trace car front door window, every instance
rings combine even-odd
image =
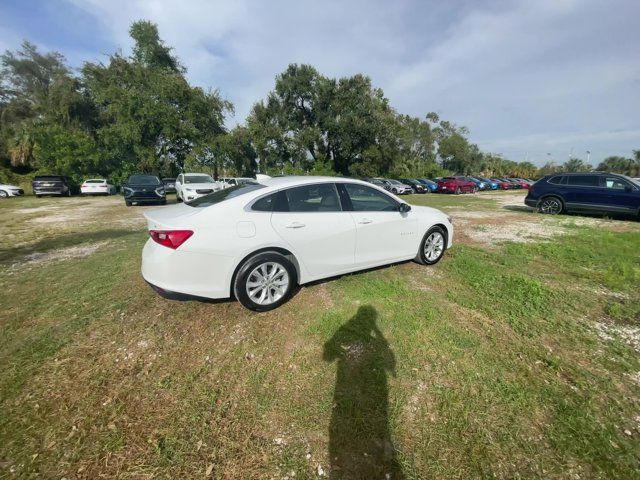
[[[345,188],[351,201],[353,211],[397,211],[398,202],[387,195],[375,189],[364,185],[354,184],[345,184]]]

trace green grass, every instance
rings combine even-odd
[[[141,214],[109,199],[103,202],[110,222],[39,225],[31,237],[32,215],[11,213],[29,207],[31,200],[0,205],[0,217],[9,223],[21,247],[3,246],[0,255],[6,265],[16,264],[0,280],[0,477],[118,477],[203,478],[209,469],[211,478],[281,478],[295,471],[295,478],[316,478],[317,466],[357,478],[384,478],[385,472],[408,478],[633,478],[639,469],[638,386],[632,378],[640,369],[638,353],[618,337],[603,341],[594,330],[595,321],[628,327],[639,327],[640,227],[622,222],[570,227],[568,234],[548,240],[487,246],[459,242],[437,266],[428,268],[409,263],[343,277],[302,289],[291,301],[276,311],[255,315],[234,303],[169,302],[158,297],[139,277],[140,251],[147,235],[139,229],[113,225],[118,216]],[[423,195],[409,200],[441,207],[503,212],[488,196]],[[103,242],[109,241],[90,256],[19,266],[23,255]],[[55,199],[38,201],[37,206],[56,206]],[[496,228],[488,221],[480,231]]]

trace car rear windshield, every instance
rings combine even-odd
[[[149,175],[132,175],[129,179],[128,183],[132,184],[143,185],[159,185],[160,183],[159,179],[155,176]]]
[[[248,182],[241,185],[238,185],[203,196],[187,203],[186,204],[192,207],[208,207],[220,203],[224,201],[265,187],[264,185],[253,182]]]
[[[101,179],[88,179],[90,180],[86,180],[85,183],[96,183],[100,184],[105,183],[105,180]]]
[[[208,175],[185,175],[184,179],[184,183],[187,184],[210,183],[214,183],[214,181],[212,177]]]
[[[64,178],[61,176],[36,176],[35,178],[34,176],[34,181],[60,181]]]

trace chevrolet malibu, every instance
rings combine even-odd
[[[201,297],[213,299],[234,297],[254,312],[271,310],[285,303],[297,286],[325,278],[411,259],[426,266],[436,264],[452,244],[453,230],[451,219],[439,210],[427,207],[409,205],[382,188],[357,180],[328,177],[279,177],[235,186],[199,198],[187,203],[145,212],[150,236],[142,252],[142,276],[158,293],[168,298]]]

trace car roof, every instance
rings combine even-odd
[[[320,176],[283,176],[281,177],[275,177],[257,182],[266,186],[273,187],[277,189],[284,188],[291,186],[296,186],[316,183],[337,182],[341,182],[356,183],[366,185],[371,185],[367,182],[357,179],[342,177]]]

